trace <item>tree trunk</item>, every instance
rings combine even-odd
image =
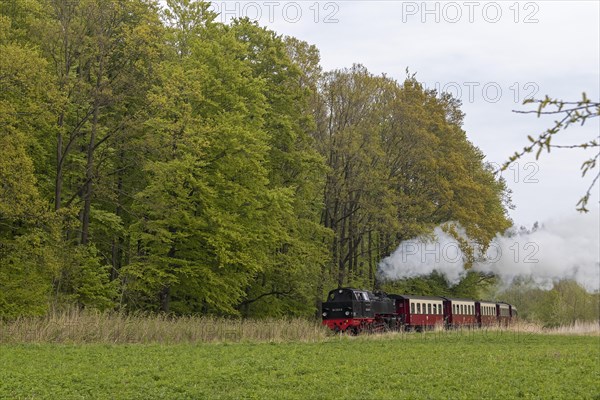
[[[372,236],[371,231],[369,228],[368,235],[367,251],[368,255],[368,278],[370,283],[374,285],[373,266],[372,245]]]
[[[62,46],[64,64],[64,76],[61,77],[59,90],[62,92],[65,88],[68,82],[71,66],[71,55],[69,51],[70,40],[69,35],[71,12],[73,10],[68,10],[63,6],[59,14],[62,30],[64,34]],[[55,197],[54,201],[55,205],[55,212],[61,208],[61,201],[63,181],[63,137],[62,130],[64,126],[64,110],[59,114],[58,123],[59,131],[57,137],[57,143],[56,160],[57,164],[56,168],[55,189]],[[58,4],[55,6],[58,8]]]
[[[346,231],[346,220],[341,220],[341,232],[338,232],[337,240],[339,241],[337,250],[338,256],[338,287],[343,287],[346,274],[345,273],[345,260],[343,256],[344,252],[344,247]],[[345,215],[345,206],[344,209],[344,213],[341,215]]]
[[[169,311],[170,299],[170,282],[162,285],[163,286],[159,294],[160,306],[160,310],[166,313],[170,312]],[[167,254],[167,258],[174,258],[177,250],[174,243],[170,248]],[[169,228],[169,232],[174,234],[178,231],[174,228]],[[172,268],[172,264],[170,264],[169,267]]]
[[[55,190],[55,211],[58,211],[61,207],[62,186],[63,182],[63,172],[62,161],[63,153],[62,149],[63,145],[63,140],[62,133],[59,131],[57,138],[56,159],[57,163],[56,167]],[[64,113],[61,113],[59,120],[59,130],[61,130],[63,126],[64,117]]]
[[[99,57],[99,62],[98,75],[96,79],[96,84],[94,98],[94,105],[91,132],[87,152],[87,159],[84,194],[84,206],[82,214],[82,221],[81,244],[86,245],[89,240],[89,229],[94,173],[94,155],[98,125],[100,102],[100,91],[102,82],[103,68],[103,57],[101,53]]]
[[[84,206],[81,217],[82,221],[81,244],[86,245],[89,240],[89,229],[91,206],[92,190],[93,186],[92,184],[94,173],[93,175],[94,159],[94,150],[98,119],[98,106],[96,103],[95,106],[90,139],[88,146],[87,154],[86,179],[84,191]]]
[[[170,300],[170,286],[166,285],[164,285],[159,294],[160,310],[163,312],[167,313],[169,312]]]
[[[116,279],[122,264],[123,250],[122,252],[123,242],[123,238],[120,236],[114,236],[112,243],[112,258],[111,281]],[[121,218],[122,214],[122,198],[123,176],[123,157],[124,159],[123,151],[119,151],[119,158],[120,162],[118,167],[117,188],[117,203],[115,213],[117,217]]]

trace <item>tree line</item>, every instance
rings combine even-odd
[[[323,294],[337,285],[372,287],[377,284],[377,262],[396,248],[399,242],[431,231],[433,227],[449,221],[459,222],[474,241],[484,248],[496,234],[512,225],[506,214],[511,195],[484,160],[484,154],[467,140],[459,100],[424,88],[410,73],[402,83],[385,75],[375,75],[359,64],[328,72],[321,70],[318,48],[294,37],[285,37],[245,19],[220,24],[206,2],[167,0],[164,9],[152,0],[0,0],[0,317],[44,314],[48,309],[70,305],[93,308],[243,316],[313,315]],[[473,293],[485,277],[472,273],[456,291]],[[441,279],[435,276],[418,284],[427,286]]]

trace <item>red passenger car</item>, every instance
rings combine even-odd
[[[501,302],[502,303],[496,303],[496,310],[498,318],[498,323],[502,326],[508,326],[510,322],[511,316],[511,306],[510,304]]]
[[[399,322],[407,330],[419,330],[432,329],[435,325],[443,326],[444,321],[443,308],[443,298],[439,297],[404,295],[387,295],[396,301],[396,312]]]
[[[479,327],[486,326],[492,326],[498,324],[497,312],[496,307],[496,303],[490,302],[480,301],[475,302],[475,307],[477,323]]]
[[[476,326],[477,322],[475,310],[475,301],[468,299],[456,299],[444,298],[444,309],[445,323],[447,327]]]

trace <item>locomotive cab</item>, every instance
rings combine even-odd
[[[331,319],[368,318],[372,318],[374,315],[371,305],[371,301],[368,292],[347,288],[341,288],[330,291],[327,300],[322,306],[322,315],[324,320]]]

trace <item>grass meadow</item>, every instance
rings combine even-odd
[[[351,399],[600,399],[600,336],[596,325],[574,327],[569,331],[540,331],[530,324],[508,330],[494,329],[413,333],[392,333],[354,337],[329,334],[313,322],[299,320],[271,321],[263,325],[251,320],[248,326],[237,320],[212,320],[213,328],[195,328],[195,321],[180,319],[131,317],[126,324],[124,318],[76,314],[57,320],[24,320],[0,324],[0,399]]]

